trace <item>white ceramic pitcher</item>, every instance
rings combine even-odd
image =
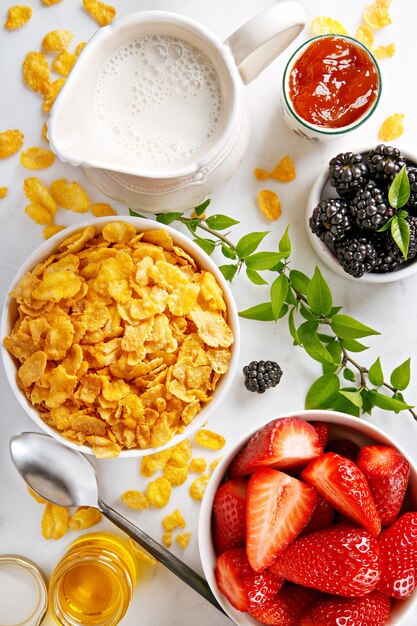
[[[62,161],[83,167],[88,178],[107,195],[134,208],[155,213],[190,208],[199,204],[231,175],[244,155],[249,137],[248,116],[244,108],[242,86],[250,82],[297,37],[305,25],[305,13],[301,6],[292,0],[276,4],[256,16],[232,34],[226,41],[222,42],[203,26],[181,15],[158,11],[145,11],[124,16],[98,31],[91,39],[83,51],[53,107],[48,124],[48,135],[52,149]],[[222,106],[220,116],[212,136],[203,150],[184,162],[157,167],[144,166],[116,147],[104,134],[98,120],[95,99],[97,77],[110,56],[124,45],[142,35],[157,35],[172,37],[196,48],[204,54],[214,66],[220,88]]]

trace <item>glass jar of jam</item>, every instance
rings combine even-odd
[[[282,105],[284,117],[292,130],[310,139],[319,140],[327,136],[337,135],[355,129],[373,114],[379,100],[381,89],[381,81],[379,69],[376,60],[366,47],[350,37],[338,35],[324,35],[313,39],[302,45],[291,57],[284,72]]]

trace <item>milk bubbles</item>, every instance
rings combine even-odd
[[[108,141],[135,164],[149,166],[165,166],[179,164],[204,151],[214,134],[220,118],[222,103],[219,81],[214,66],[205,54],[185,41],[173,37],[161,35],[141,35],[116,50],[107,60],[99,73],[95,94],[95,106],[100,128]]]

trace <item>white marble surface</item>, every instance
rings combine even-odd
[[[383,93],[377,112],[371,120],[349,137],[318,147],[296,137],[285,128],[279,111],[280,81],[287,53],[275,62],[246,90],[252,125],[250,149],[233,178],[212,196],[212,211],[227,213],[242,221],[234,230],[234,238],[251,230],[272,230],[264,245],[271,250],[289,222],[293,248],[293,266],[312,274],[317,260],[307,240],[304,223],[305,205],[311,184],[329,157],[341,150],[378,143],[377,132],[382,121],[394,112],[405,113],[405,135],[394,144],[412,150],[417,133],[415,70],[417,4],[412,0],[393,0],[391,10],[393,24],[377,34],[377,43],[397,42],[396,57],[381,62]],[[320,372],[320,366],[291,344],[285,321],[265,324],[243,320],[240,367],[253,359],[270,358],[278,361],[285,372],[279,387],[260,396],[246,392],[240,372],[236,377],[227,400],[210,422],[211,427],[225,435],[229,443],[257,423],[281,413],[303,408],[306,390]],[[90,37],[97,25],[82,9],[80,0],[66,0],[49,9],[42,6],[40,0],[24,0],[35,9],[33,18],[23,29],[10,33],[0,29],[0,129],[19,128],[25,133],[25,146],[44,145],[41,136],[43,118],[40,98],[21,83],[21,65],[27,50],[38,50],[45,33],[56,28],[67,28],[74,32],[76,43]],[[71,533],[58,541],[45,541],[40,534],[42,507],[29,497],[9,458],[8,443],[11,434],[35,428],[13,396],[3,375],[0,379],[0,553],[19,553],[36,560],[49,575],[71,539]],[[369,339],[370,350],[359,356],[369,366],[379,354],[384,368],[389,371],[409,356],[415,357],[417,341],[417,277],[381,286],[354,284],[321,267],[332,288],[335,303],[345,306],[345,312],[378,329],[383,335]],[[151,626],[195,624],[197,615],[200,626],[219,626],[230,623],[161,566],[138,585],[134,600],[121,624]],[[32,174],[21,167],[17,156],[0,162],[0,186],[9,186],[8,198],[1,200],[0,291],[2,301],[17,269],[27,256],[42,240],[41,229],[24,214],[26,203],[22,190],[23,179]],[[119,16],[136,10],[160,9],[177,11],[202,21],[223,39],[241,23],[272,3],[268,0],[236,0],[204,2],[199,0],[114,0]],[[165,511],[123,512],[159,540],[162,534],[161,518],[177,506],[181,509],[192,534],[191,543],[184,553],[174,544],[173,551],[201,573],[197,544],[198,504],[190,499],[187,484],[173,490],[172,500]],[[295,160],[298,176],[292,184],[267,183],[281,196],[283,215],[277,223],[268,224],[255,206],[256,193],[264,186],[253,177],[253,167],[270,167],[287,153]],[[113,460],[97,463],[104,488],[104,495],[112,505],[120,506],[119,495],[128,488],[143,488],[145,483],[138,475],[138,461]],[[340,20],[352,34],[360,21],[365,0],[349,3],[339,0],[301,1],[310,20],[317,15],[331,15]],[[417,427],[409,414],[389,415],[377,410],[371,419],[397,439],[417,460],[416,443]],[[106,200],[99,192],[89,186],[82,173],[67,165],[56,163],[50,169],[38,172],[45,183],[61,177],[80,180],[86,186],[95,202]],[[245,277],[239,277],[233,287],[239,310],[264,300],[263,288],[249,285]],[[66,224],[77,222],[80,216],[60,211],[56,221]],[[417,404],[414,360],[412,383],[406,394],[409,402]],[[401,625],[412,626],[417,622],[417,610]],[[7,3],[2,3],[0,22],[5,18]],[[211,461],[217,455],[197,451]],[[128,212],[125,207],[117,206],[121,214]]]

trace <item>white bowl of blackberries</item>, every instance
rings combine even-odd
[[[380,144],[374,148],[362,151],[341,153],[331,159],[326,170],[315,182],[309,198],[307,216],[309,237],[313,247],[321,259],[334,271],[345,278],[367,282],[388,282],[404,278],[417,271],[417,158],[394,147]]]

